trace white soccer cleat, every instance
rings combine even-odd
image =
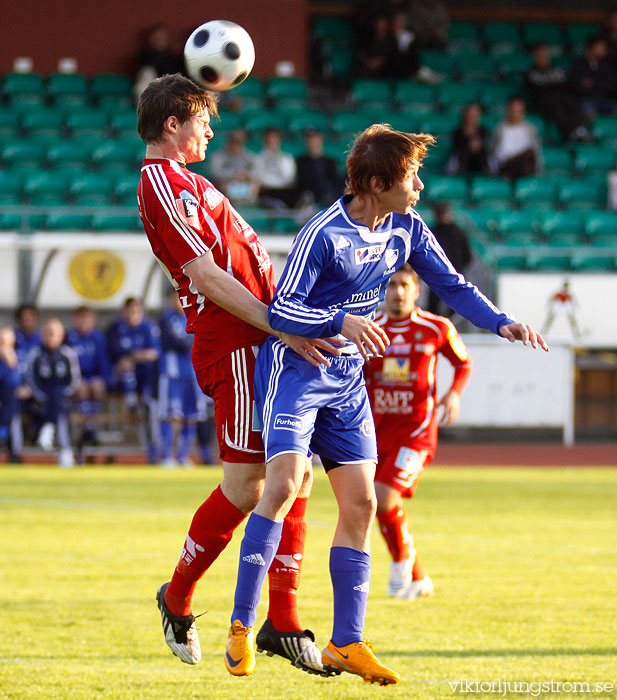
[[[58,466],[62,468],[71,468],[74,466],[75,462],[74,456],[72,450],[69,448],[65,448],[60,450],[58,460]]]
[[[174,469],[178,467],[179,466],[176,460],[172,458],[168,458],[168,459],[163,460],[160,465],[162,468],[167,469]]]
[[[420,580],[412,581],[400,591],[397,597],[401,599],[412,600],[418,599],[423,597],[427,597],[432,595],[434,591],[434,586],[429,576],[425,575],[423,579]]]
[[[400,591],[410,584],[412,577],[412,571],[414,559],[410,558],[397,562],[392,561],[391,566],[387,592],[387,596],[397,597],[400,595]]]
[[[44,451],[49,452],[53,450],[53,447],[55,435],[55,425],[51,422],[45,422],[38,433],[37,443]]]
[[[156,597],[160,612],[166,642],[174,654],[187,664],[197,664],[201,659],[201,651],[198,632],[195,623],[195,619],[192,614],[184,617],[173,616],[165,604],[164,596],[169,584],[168,582],[158,589]]]

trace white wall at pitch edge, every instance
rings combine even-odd
[[[462,335],[463,340],[469,351],[474,363],[470,380],[462,396],[460,415],[455,425],[470,427],[555,427],[564,429],[564,440],[571,443],[573,427],[574,378],[573,347],[562,342],[552,345],[550,353],[525,347],[520,343],[511,344],[507,341],[485,335]],[[437,366],[438,397],[443,396],[452,382],[453,371],[447,360],[440,356]]]
[[[497,299],[499,307],[513,315],[518,320],[523,320],[540,331],[545,327],[551,298],[561,287],[564,281],[568,281],[574,305],[574,315],[581,334],[580,340],[576,339],[566,313],[558,311],[547,335],[549,339],[562,339],[576,342],[577,346],[591,348],[617,348],[617,275],[571,273],[504,273],[499,275],[497,282]]]

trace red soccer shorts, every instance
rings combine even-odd
[[[376,470],[375,481],[383,483],[399,491],[403,498],[412,498],[415,493],[420,476],[434,455],[427,450],[407,446],[402,446],[396,442],[392,448],[379,452],[379,459]]]
[[[259,350],[259,346],[249,346],[235,350],[229,355],[206,367],[196,370],[197,378],[202,391],[214,400],[214,414],[221,460],[228,463],[246,463],[257,464],[264,463],[265,457],[261,433],[261,421],[255,409],[253,381],[256,356]]]

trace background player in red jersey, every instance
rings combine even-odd
[[[385,294],[385,308],[375,320],[387,334],[390,344],[383,357],[373,357],[365,366],[365,375],[376,428],[379,458],[375,478],[378,523],[392,558],[388,595],[410,600],[433,593],[433,584],[418,560],[402,499],[414,496],[421,473],[433,458],[437,444],[439,407],[443,408],[442,424],[447,425],[457,419],[460,406],[460,395],[470,375],[472,364],[466,348],[452,323],[447,319],[427,312],[415,306],[420,290],[420,279],[407,262],[392,277]],[[454,378],[448,390],[438,402],[435,375],[437,353],[442,353],[454,368]]]
[[[263,490],[265,471],[261,426],[253,403],[253,371],[258,348],[272,332],[313,364],[328,363],[317,347],[333,349],[325,340],[311,340],[274,332],[267,321],[267,306],[275,294],[271,259],[252,228],[208,180],[186,169],[186,164],[203,160],[213,132],[209,117],[217,115],[217,96],[176,73],[154,80],[141,94],[138,110],[138,130],[147,147],[138,192],[139,211],[154,254],[177,291],[187,318],[187,331],[195,336],[191,360],[201,389],[214,400],[216,425],[224,475],[222,483],[197,510],[192,521],[181,556],[170,582],[161,586],[157,595],[166,641],[174,653],[186,663],[195,664],[201,659],[201,650],[192,612],[192,599],[197,582],[228,543],[236,527],[255,506]],[[263,650],[279,654],[307,671],[325,674],[312,633],[301,626],[295,601],[306,530],[304,512],[313,477],[308,460],[302,488],[285,522],[281,544],[270,570],[270,605],[267,619],[256,640]]]

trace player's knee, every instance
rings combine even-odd
[[[341,518],[355,528],[360,526],[369,527],[375,516],[377,505],[377,500],[374,494],[367,494],[367,495],[351,499],[345,503],[341,511]]]
[[[297,495],[299,490],[299,485],[291,478],[280,478],[268,484],[264,496],[270,506],[278,510],[288,510],[291,506]]]

